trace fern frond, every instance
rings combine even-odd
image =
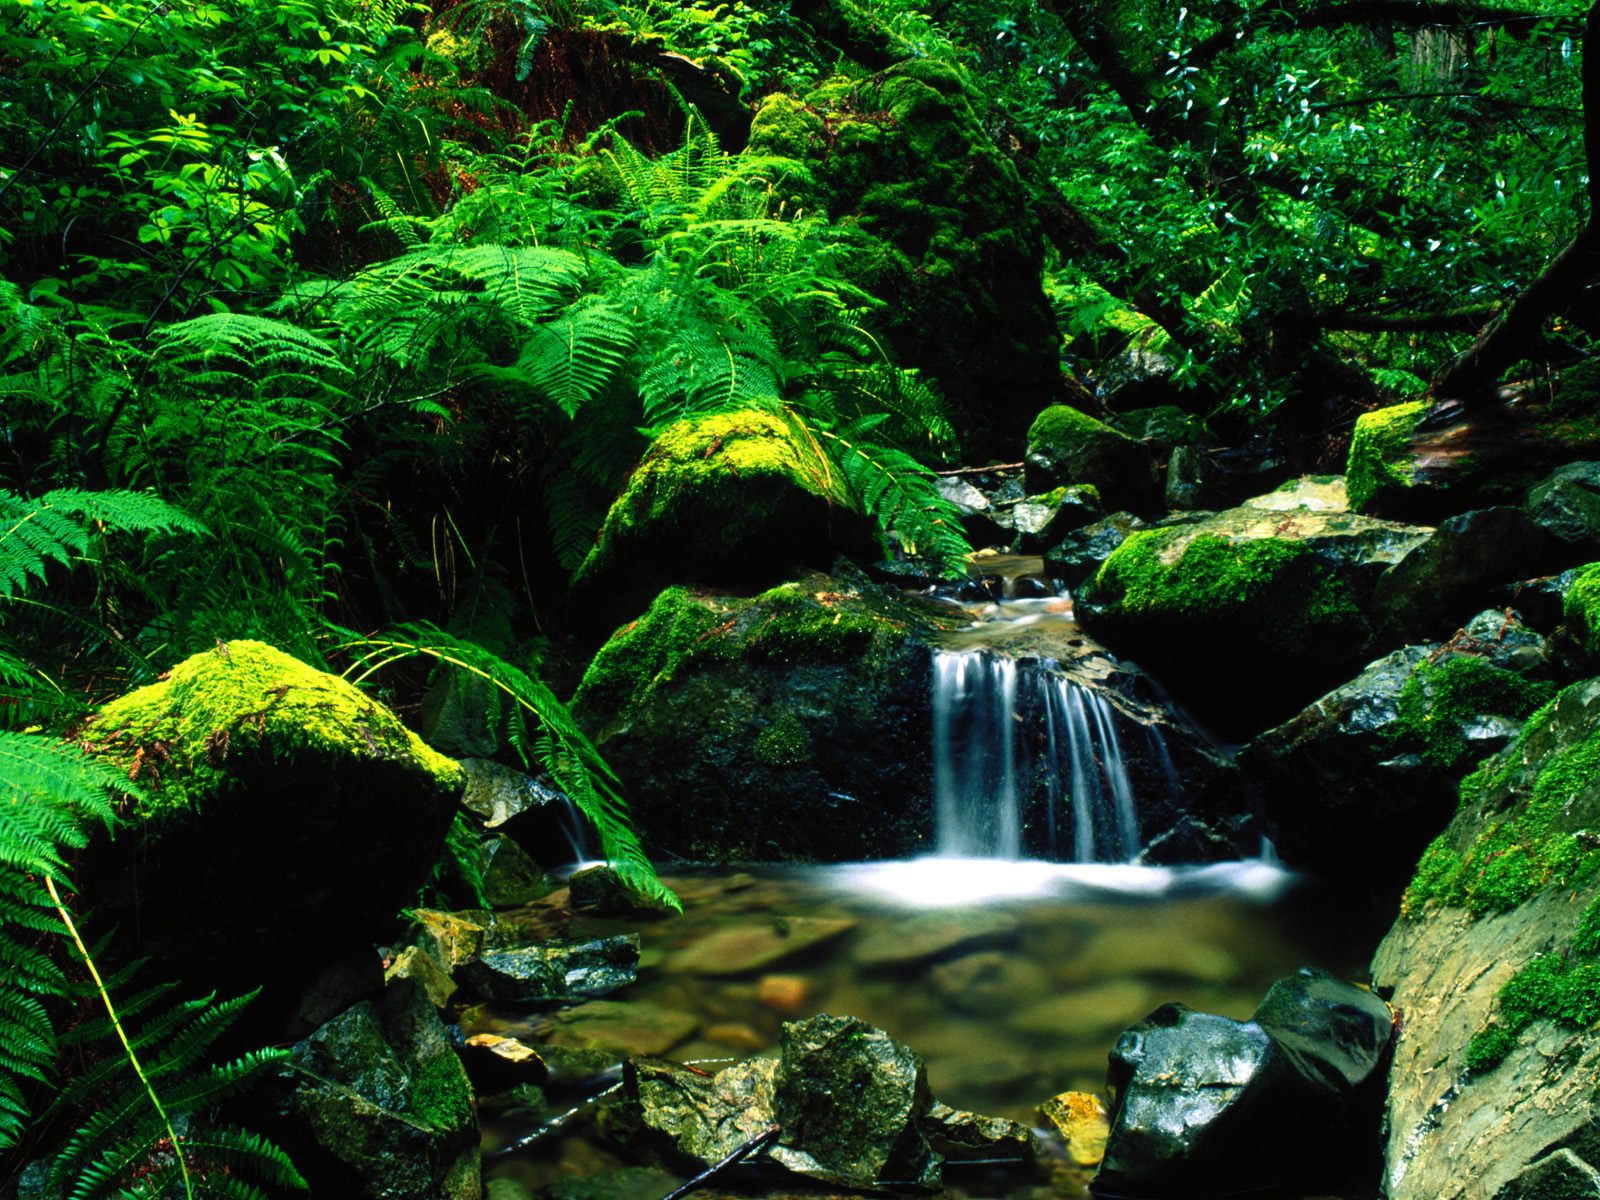
[[[530,332],[515,367],[535,390],[539,391],[570,417],[609,386],[634,346],[636,335],[634,323],[621,307],[595,298],[584,298],[554,319],[535,326]]]

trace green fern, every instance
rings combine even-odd
[[[621,307],[594,297],[585,297],[554,319],[535,326],[528,335],[514,369],[528,385],[554,403],[570,419],[584,405],[595,400],[612,382],[638,339],[635,324]]]
[[[92,540],[92,525],[138,533],[206,533],[205,527],[191,516],[152,495],[133,491],[86,491],[75,489],[56,489],[30,500],[0,487],[0,600],[25,593],[31,581],[43,581],[47,562],[69,563],[88,554]]]
[[[505,715],[507,741],[527,763],[537,759],[595,828],[611,866],[641,900],[653,906],[679,911],[682,905],[660,881],[638,841],[617,778],[565,707],[543,682],[475,644],[457,638],[429,624],[410,624],[397,627],[384,636],[351,640],[340,648],[355,654],[361,670],[355,679],[358,684],[384,667],[403,659],[421,656],[482,679],[513,703]]]

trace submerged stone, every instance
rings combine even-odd
[[[853,919],[780,916],[761,921],[731,926],[715,930],[686,949],[671,956],[668,963],[673,970],[695,975],[730,976],[755,972],[778,964],[816,946],[839,937],[853,928],[856,923]]]
[[[586,941],[553,941],[511,950],[488,951],[463,965],[458,972],[463,981],[489,999],[514,1002],[549,1003],[603,995],[635,981],[639,956],[639,935],[630,934]]]
[[[699,1026],[697,1019],[689,1014],[640,1001],[625,1002],[597,1000],[558,1011],[550,1016],[551,1027],[548,1039],[551,1046],[582,1050],[601,1050],[617,1055],[661,1055],[689,1038]]]
[[[1016,937],[1020,930],[1018,920],[1004,913],[971,909],[946,912],[928,912],[900,919],[867,935],[853,948],[852,957],[863,966],[880,968],[903,966],[937,958],[959,948],[1002,942]]]

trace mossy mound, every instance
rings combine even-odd
[[[1575,659],[1591,669],[1600,667],[1600,562],[1581,567],[1563,597],[1561,642],[1564,650]]]
[[[375,931],[411,897],[439,854],[462,781],[458,765],[430,749],[387,708],[345,681],[257,641],[234,641],[191,657],[173,668],[164,679],[107,704],[80,732],[81,744],[139,781],[148,798],[129,807],[133,827],[97,851],[85,876],[85,894],[102,918],[127,913],[148,953],[224,965],[291,951],[308,960],[308,943],[326,947]]]
[[[572,706],[624,783],[638,830],[649,848],[701,861],[866,858],[925,850],[931,832],[928,632],[955,619],[945,610],[909,602],[862,579],[814,575],[748,599],[671,587],[660,595],[642,617],[619,630],[594,657]]]
[[[1060,391],[1059,337],[1042,285],[1043,237],[1018,171],[984,128],[989,102],[968,73],[946,62],[922,60],[897,64],[866,79],[834,76],[802,99],[770,95],[754,115],[748,153],[801,160],[812,182],[789,197],[802,207],[824,209],[835,223],[853,223],[863,236],[846,262],[859,285],[884,302],[888,339],[902,361],[933,376],[951,402],[964,446],[970,455],[1010,454],[1033,412]]]
[[[1386,494],[1411,488],[1413,481],[1409,460],[1409,437],[1429,406],[1424,402],[1418,401],[1388,407],[1364,414],[1357,421],[1352,435],[1346,472],[1347,493],[1351,507],[1358,511],[1381,506]]]
[[[608,513],[595,544],[573,581],[573,613],[582,625],[604,628],[644,608],[661,588],[673,584],[741,587],[771,585],[795,567],[827,565],[838,554],[870,547],[870,535],[835,466],[815,444],[778,415],[752,410],[688,419],[668,427],[656,439]]]
[[[1308,510],[1286,513],[1245,506],[1187,524],[1133,531],[1077,593],[1079,618],[1114,650],[1151,669],[1210,722],[1231,733],[1250,733],[1283,719],[1358,668],[1370,655],[1373,631],[1363,605],[1381,573],[1428,538],[1428,531],[1344,513]]]
[[[1147,511],[1159,498],[1155,462],[1149,450],[1126,434],[1070,406],[1057,404],[1046,408],[1034,421],[1027,434],[1025,459],[1029,487],[1036,491],[1076,484],[1093,484],[1111,507]]]

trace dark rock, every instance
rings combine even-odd
[[[460,1052],[463,1064],[474,1083],[484,1090],[497,1091],[528,1084],[542,1083],[549,1078],[549,1068],[537,1050],[517,1039],[486,1033],[479,1033],[465,1038]]]
[[[571,800],[546,777],[533,776],[490,759],[466,757],[460,761],[465,783],[461,806],[476,816],[485,828],[507,833],[526,846],[549,845],[557,855],[567,848],[565,832],[572,808]]]
[[[1144,406],[1171,407],[1179,394],[1172,377],[1177,365],[1165,352],[1170,343],[1165,333],[1151,323],[1133,332],[1122,347],[1110,356],[1099,372],[1096,389],[1108,407],[1117,410],[1137,410]]]
[[[1305,1077],[1320,1080],[1344,1094],[1353,1094],[1381,1081],[1380,1067],[1384,1064],[1393,1034],[1395,1014],[1386,1003],[1370,991],[1343,980],[1320,968],[1303,968],[1293,976],[1275,982],[1251,1018],[1273,1038]]]
[[[533,1003],[552,1003],[601,996],[635,981],[639,956],[639,935],[628,934],[587,941],[554,941],[516,949],[486,952],[459,968],[458,974],[462,982],[487,998],[502,1001]]]
[[[1208,463],[1204,450],[1194,446],[1178,446],[1173,448],[1168,461],[1164,497],[1169,510],[1195,510],[1210,507],[1210,498],[1208,487]]]
[[[774,1060],[758,1058],[735,1064],[711,1076],[669,1062],[634,1058],[624,1066],[624,1099],[607,1112],[603,1127],[611,1138],[670,1165],[690,1170],[704,1169],[765,1132],[775,1121],[774,1083],[780,1065]]]
[[[1105,1158],[1090,1187],[1098,1194],[1153,1200],[1196,1200],[1282,1188],[1317,1176],[1317,1171],[1339,1147],[1335,1136],[1344,1118],[1339,1092],[1300,1074],[1287,1054],[1260,1025],[1194,1011],[1182,1005],[1165,1005],[1123,1034],[1112,1051],[1108,1081],[1117,1097]]]
[[[1348,874],[1351,863],[1360,862],[1360,876],[1379,887],[1401,883],[1423,848],[1454,811],[1456,784],[1472,765],[1500,748],[1526,717],[1554,694],[1554,687],[1524,673],[1543,664],[1542,639],[1518,623],[1492,611],[1477,618],[1448,643],[1406,647],[1370,664],[1353,680],[1329,692],[1289,720],[1250,741],[1238,758],[1253,783],[1252,802],[1280,854],[1294,866],[1335,874]]]
[[[315,669],[263,643],[239,640],[185,659],[159,681],[108,703],[79,733],[89,751],[143,785],[143,798],[120,813],[124,835],[92,845],[77,876],[84,907],[92,907],[106,928],[121,924],[126,951],[157,957],[169,972],[223,985],[268,980],[287,991],[330,958],[375,940],[425,880],[442,846],[463,781],[458,766],[423,743],[388,709],[341,677]]]
[[[1014,547],[1020,554],[1038,553],[1058,543],[1066,534],[1106,516],[1095,489],[1085,486],[1059,488],[1044,494],[1026,497],[997,512],[995,519],[1015,533]]]
[[[643,903],[637,893],[626,884],[614,869],[606,865],[598,865],[575,872],[569,880],[570,900],[574,908],[590,910],[601,915],[614,915],[633,912],[650,911]]]
[[[1045,554],[1045,568],[1049,575],[1074,588],[1091,576],[1132,531],[1145,528],[1145,523],[1131,513],[1119,512],[1071,532]]]
[[[1574,569],[1557,574],[1521,580],[1498,589],[1491,594],[1491,604],[1500,608],[1511,608],[1531,627],[1545,635],[1551,634],[1562,621],[1565,595],[1577,578],[1578,571]]]
[[[418,987],[403,981],[389,988],[380,1007],[364,1000],[293,1047],[284,1108],[284,1142],[315,1195],[367,1196],[375,1200],[474,1200],[481,1195],[477,1124],[470,1084],[435,1010]]]
[[[781,1061],[776,1077],[775,1112],[783,1132],[769,1156],[790,1170],[838,1186],[872,1189],[887,1187],[933,1189],[939,1185],[941,1162],[923,1130],[932,1105],[922,1060],[900,1042],[854,1018],[820,1015],[804,1021],[784,1024],[781,1035]]]
[[[1034,1158],[1035,1146],[1032,1131],[1018,1122],[956,1110],[942,1103],[934,1102],[922,1124],[922,1129],[933,1151],[949,1162],[1025,1162]]]
[[[360,1001],[378,996],[384,989],[385,973],[382,960],[370,947],[343,956],[316,974],[302,992],[297,1006],[287,1025],[286,1032],[289,1038],[298,1039],[304,1037],[339,1013]]]
[[[1028,485],[1035,493],[1077,485],[1093,485],[1108,506],[1145,511],[1155,508],[1158,497],[1155,462],[1148,449],[1110,426],[1067,405],[1055,405],[1042,411],[1029,429],[1025,457]]]
[[[1600,1200],[1600,1171],[1569,1149],[1562,1148],[1526,1167],[1494,1194],[1494,1200]]]
[[[1200,441],[1204,435],[1204,429],[1199,419],[1176,405],[1162,405],[1111,412],[1106,422],[1126,435],[1143,443],[1159,456],[1166,456],[1179,447],[1190,446]]]
[[[1429,539],[1383,573],[1372,594],[1372,605],[1377,614],[1382,636],[1395,641],[1414,641],[1444,636],[1469,614],[1482,609],[1496,588],[1536,573],[1547,560],[1550,537],[1519,508],[1504,507],[1475,510],[1446,519]]]
[[[541,898],[552,890],[553,883],[520,845],[507,836],[490,834],[481,842],[479,867],[483,898],[495,909],[519,907]]]
[[[1575,462],[1559,468],[1529,492],[1526,508],[1529,517],[1561,545],[1563,552],[1571,555],[1574,561],[1593,558],[1600,554],[1600,462]]]

